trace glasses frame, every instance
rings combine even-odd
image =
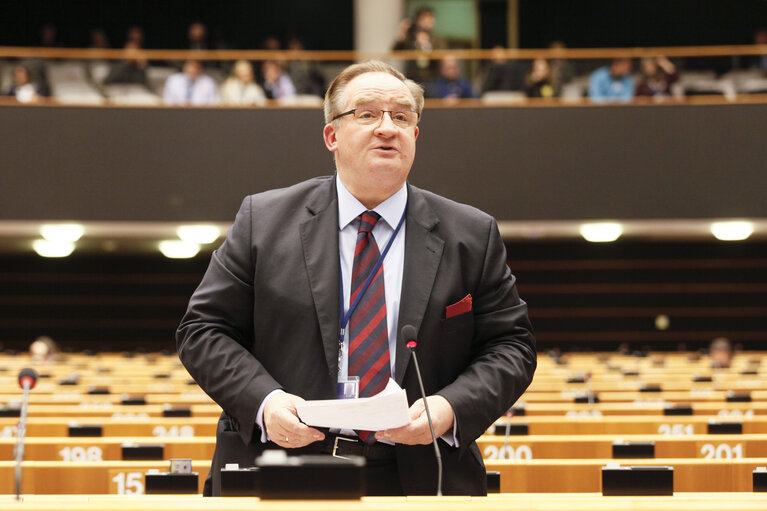
[[[420,120],[420,115],[418,112],[411,110],[397,109],[399,110],[384,110],[379,108],[361,107],[359,108],[355,108],[346,112],[339,114],[332,118],[332,121],[334,121],[345,116],[352,115],[358,110],[378,111],[382,112],[381,117],[378,122],[380,123],[383,119],[383,114],[388,113],[393,123],[399,127],[391,115],[396,112],[407,112],[417,114],[416,123],[412,126],[407,126],[404,128],[400,127],[403,129],[417,126]]]

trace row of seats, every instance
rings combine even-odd
[[[761,353],[736,357],[731,369],[711,369],[706,356],[678,353],[659,356],[605,354],[541,355],[535,381],[514,408],[478,440],[489,470],[500,470],[502,492],[533,492],[600,491],[600,468],[610,463],[675,466],[675,491],[751,491],[751,471],[767,464],[767,400],[762,389]],[[128,479],[135,485],[140,478],[135,474],[154,468],[167,469],[168,458],[191,458],[202,480],[206,476],[215,443],[216,416],[221,410],[195,385],[174,355],[123,356],[116,353],[93,356],[77,355],[40,367],[43,377],[32,392],[25,471],[46,470],[60,472],[57,477],[72,481],[65,493],[119,493],[125,493]],[[0,458],[11,459],[19,390],[14,375],[30,361],[24,356],[0,358],[0,404],[10,405],[0,411]],[[737,392],[748,392],[749,400],[728,401],[725,388],[745,378],[752,381]],[[62,493],[58,484],[36,492]],[[156,457],[164,460],[127,461],[136,457]],[[94,480],[86,490],[82,477]],[[643,392],[643,387],[653,386],[652,392]],[[594,394],[584,400],[579,393]]]
[[[100,105],[105,104],[135,106],[156,106],[162,104],[163,88],[168,77],[178,71],[177,67],[166,65],[154,65],[146,67],[147,84],[104,84],[112,65],[107,61],[45,61],[43,67],[50,89],[50,94],[58,103],[77,105]],[[7,91],[12,85],[12,63],[0,61],[0,91]],[[299,95],[279,101],[284,104],[294,104],[316,106],[321,104],[322,98],[310,95]],[[205,72],[221,87],[227,77],[220,68],[207,68]]]
[[[726,435],[700,434],[680,436],[658,435],[621,435],[619,439],[613,434],[586,435],[582,434],[570,435],[484,435],[477,443],[485,460],[510,459],[522,460],[545,459],[655,459],[678,458],[733,459],[767,457],[767,433]],[[135,435],[96,437],[31,436],[26,440],[25,461],[71,461],[92,462],[114,460],[157,460],[177,458],[211,459],[214,451],[215,436],[188,436],[172,437],[142,436]],[[14,438],[0,438],[0,459],[13,459]]]
[[[160,105],[165,81],[169,76],[177,71],[176,67],[165,65],[147,66],[147,86],[132,84],[103,84],[112,67],[109,61],[48,61],[44,66],[53,97],[62,104],[102,104],[106,102],[117,105]],[[759,69],[733,70],[718,77],[714,71],[682,71],[679,80],[672,87],[672,95],[678,98],[694,94],[718,94],[734,100],[739,94],[767,93],[767,78]],[[563,86],[562,95],[563,100],[580,100],[587,95],[590,74],[575,78]],[[487,91],[481,97],[489,104],[527,100],[526,94],[521,91]],[[0,91],[8,90],[12,84],[12,63],[0,61]],[[206,73],[220,85],[225,81],[227,75],[219,68],[207,68]],[[320,98],[308,96],[291,99],[292,103],[319,104]],[[332,78],[338,67],[332,64],[325,74]],[[328,66],[320,65],[320,70]]]

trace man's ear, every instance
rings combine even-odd
[[[336,128],[333,123],[329,123],[324,126],[323,132],[323,136],[325,144],[327,148],[330,152],[336,152],[338,148]]]
[[[414,129],[414,139],[417,139],[420,131],[418,126],[417,125]]]

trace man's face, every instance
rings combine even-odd
[[[200,76],[202,71],[202,66],[199,62],[195,61],[187,61],[184,65],[184,73],[192,80],[194,80]]]
[[[442,60],[441,65],[441,70],[443,77],[449,80],[457,80],[459,77],[459,70],[458,63],[456,59],[452,57],[447,57]]]
[[[336,167],[342,181],[349,191],[368,207],[375,206],[397,191],[405,183],[415,156],[415,144],[419,131],[418,127],[401,128],[394,124],[389,114],[385,113],[379,124],[361,125],[356,122],[353,115],[348,115],[326,125],[323,134],[327,149],[335,153]],[[370,72],[356,77],[349,82],[341,95],[343,107],[339,114],[352,109],[366,107],[387,110],[415,110],[415,103],[412,95],[405,84],[390,74],[381,72]]]
[[[611,65],[611,75],[617,78],[623,77],[631,73],[632,68],[632,64],[630,60],[615,60]]]

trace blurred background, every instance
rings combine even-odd
[[[634,1],[581,0],[331,0],[135,2],[8,0],[0,3],[0,342],[4,351],[24,350],[38,337],[47,335],[67,350],[174,350],[174,332],[189,298],[245,195],[333,172],[332,159],[322,143],[322,98],[329,81],[347,64],[369,58],[384,59],[424,86],[428,96],[411,183],[487,211],[498,219],[521,295],[528,303],[541,350],[557,352],[619,350],[624,352],[705,350],[715,338],[725,338],[739,350],[761,349],[767,339],[767,199],[767,2],[762,0]]]

